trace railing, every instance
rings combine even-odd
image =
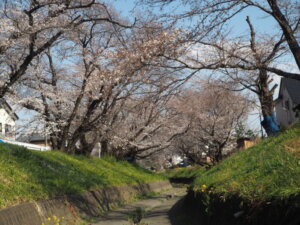
[[[7,143],[20,146],[25,147],[31,150],[46,151],[52,150],[51,149],[51,147],[47,146],[41,146],[33,144],[32,144],[21,142],[14,141],[2,139],[5,143]]]

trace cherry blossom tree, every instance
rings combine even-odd
[[[174,139],[186,133],[189,128],[189,123],[184,123],[181,118],[181,114],[175,110],[173,106],[170,103],[170,99],[177,95],[178,89],[176,88],[169,88],[159,93],[152,91],[153,94],[140,97],[136,96],[128,101],[126,103],[120,112],[120,116],[112,128],[109,134],[112,151],[116,151],[112,154],[124,157],[129,157],[133,159],[144,159],[170,148]]]
[[[182,113],[183,117],[188,121],[190,121],[190,127],[186,134],[178,137],[174,143],[186,154],[195,161],[199,162],[202,156],[202,153],[210,157],[213,163],[219,162],[222,158],[224,153],[223,150],[227,146],[234,140],[234,130],[241,121],[245,120],[251,107],[251,101],[239,93],[227,90],[220,86],[220,82],[216,81],[201,81],[192,89],[186,90],[175,102],[178,111]]]
[[[261,68],[261,66],[266,67],[272,66],[281,57],[287,54],[287,49],[284,45],[284,36],[280,36],[277,40],[272,37],[264,36],[258,40],[254,27],[250,21],[249,17],[246,18],[250,29],[250,36],[249,41],[244,37],[236,38],[233,40],[224,40],[220,42],[211,43],[203,42],[205,45],[210,47],[210,50],[214,52],[214,60],[217,62],[221,62],[225,65],[216,70],[225,75],[218,78],[223,81],[228,89],[228,83],[232,86],[234,91],[241,91],[246,90],[254,93],[258,98],[262,115],[264,119],[261,123],[269,136],[277,134],[279,130],[275,117],[274,106],[275,108],[274,91],[276,90],[277,84],[270,85],[273,81],[272,76],[266,69]],[[258,68],[255,70],[247,70],[246,67],[253,67]],[[191,61],[195,60],[193,57]]]
[[[173,0],[167,1],[153,0],[147,1],[154,4],[161,3],[166,4],[183,2],[187,7],[176,15],[166,13],[163,17],[179,24],[183,21],[187,24],[186,19],[191,19],[191,26],[185,25],[187,35],[185,38],[185,45],[197,52],[196,54],[190,51],[185,58],[173,59],[177,64],[177,67],[184,67],[201,72],[204,70],[211,70],[215,71],[215,79],[221,79],[231,83],[234,82],[241,86],[235,90],[242,90],[246,89],[256,94],[259,100],[263,117],[262,125],[269,137],[278,133],[279,129],[275,119],[273,95],[277,85],[270,87],[271,79],[272,74],[294,79],[300,79],[300,73],[296,73],[283,69],[284,61],[287,55],[294,58],[299,70],[300,60],[299,55],[300,51],[299,42],[299,25],[300,21],[299,12],[299,2],[291,0],[274,1],[272,0],[264,1],[238,1],[234,0],[226,1],[221,0],[209,1],[177,1]],[[277,29],[271,34],[260,34],[255,31],[255,27],[251,22],[249,17],[245,18],[250,29],[250,37],[232,35],[232,30],[228,31],[226,27],[234,17],[251,7],[261,11],[278,23]],[[220,72],[226,76],[224,77],[219,76]]]
[[[175,52],[170,52],[177,44],[178,31],[166,32],[145,28],[132,29],[131,33],[117,31],[111,25],[95,23],[78,28],[72,38],[62,41],[53,47],[48,49],[31,68],[28,72],[28,76],[24,76],[22,85],[27,86],[27,92],[18,103],[38,113],[39,120],[45,123],[50,135],[52,146],[63,151],[89,154],[97,143],[101,143],[101,149],[105,152],[109,147],[115,151],[127,147],[131,149],[139,144],[139,151],[154,148],[153,144],[156,148],[163,147],[151,142],[147,144],[144,138],[136,139],[142,134],[136,134],[134,139],[119,132],[123,128],[122,124],[125,111],[129,112],[128,105],[135,99],[149,99],[162,98],[183,83],[184,79],[178,77],[177,73],[158,66],[162,63],[161,54],[179,54]],[[158,119],[149,114],[149,122],[144,125],[148,127]],[[158,106],[154,105],[145,111],[143,117],[147,117],[147,113]],[[133,103],[132,108],[137,106]],[[130,116],[133,116],[133,109]]]
[[[73,30],[92,21],[99,23],[108,23],[125,27],[116,17],[114,13],[109,10],[106,5],[96,0],[43,0],[23,0],[17,1],[3,0],[0,4],[0,63],[1,67],[0,86],[0,97],[3,97],[18,80],[27,72],[28,68],[34,61],[39,56],[56,43],[72,34]]]
[[[283,40],[287,45],[300,71],[300,55],[299,34],[300,18],[299,13],[300,3],[296,0],[269,0],[265,1],[255,0],[203,0],[200,1],[196,0],[145,0],[143,1],[152,5],[161,4],[164,6],[171,3],[176,4],[185,4],[185,9],[180,11],[176,14],[168,12],[162,15],[162,17],[172,21],[172,23],[176,22],[179,23],[184,20],[188,19],[192,22],[190,26],[186,25],[187,23],[183,25],[189,33],[188,38],[192,41],[204,41],[215,40],[214,37],[222,36],[229,31],[223,28],[229,24],[232,19],[244,11],[250,8],[254,8],[262,12],[267,16],[275,20],[278,25],[277,32],[274,32],[275,37],[279,35],[284,37]],[[284,70],[273,65],[271,66],[261,65],[260,68],[284,77],[296,79],[300,80],[300,74]],[[256,70],[256,67],[250,67],[250,66],[244,69],[251,70]],[[273,46],[275,49],[276,45]]]

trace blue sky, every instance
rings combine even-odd
[[[248,27],[245,20],[248,15],[255,25],[255,27],[259,32],[270,33],[274,32],[274,28],[276,27],[276,23],[275,20],[269,17],[266,17],[266,13],[263,12],[253,7],[249,7],[231,20],[232,27],[234,28],[233,31],[237,34],[244,34],[248,31]],[[116,9],[119,12],[124,16],[131,20],[135,19],[132,13],[133,9],[136,11],[140,10],[144,10],[146,8],[140,5],[136,6],[136,0],[106,0],[109,4],[113,5]],[[166,7],[166,12],[170,9]],[[178,11],[180,11],[180,8],[178,8]],[[170,10],[174,10],[173,8]],[[151,9],[154,10],[156,9]]]

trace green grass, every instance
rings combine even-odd
[[[56,151],[46,152],[32,151],[22,148],[10,145],[6,145],[0,144],[0,208],[5,207],[24,202],[40,199],[48,198],[59,195],[80,193],[85,191],[94,189],[105,186],[143,183],[165,178],[161,175],[157,175],[134,164],[129,163],[125,161],[118,161],[112,157],[104,157],[100,159],[96,158],[89,158],[82,156],[69,155]]]
[[[205,170],[205,168],[201,166],[196,166],[198,165],[184,168],[179,168],[171,169],[167,171],[166,172],[166,176],[170,178],[186,178],[197,177],[201,175]]]
[[[204,184],[213,190],[217,193],[222,193],[225,195],[237,195],[241,197],[252,201],[256,200],[263,201],[273,199],[283,199],[293,195],[299,194],[300,190],[300,125],[297,125],[292,128],[285,131],[279,136],[266,139],[260,143],[248,149],[235,154],[211,169],[204,172],[198,173],[193,185],[197,188],[201,189]]]

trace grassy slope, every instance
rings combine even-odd
[[[201,175],[205,170],[205,168],[200,166],[193,166],[191,167],[179,168],[171,169],[167,171],[166,172],[166,176],[170,178],[184,178],[197,177]]]
[[[52,197],[57,195],[78,193],[100,187],[106,186],[127,184],[140,183],[162,179],[163,177],[152,173],[137,166],[124,161],[117,161],[111,157],[105,157],[101,159],[93,159],[80,156],[71,156],[56,151],[46,152],[30,151],[20,147],[4,145],[0,144],[0,208],[5,207],[19,203],[39,199]]]
[[[281,199],[294,194],[299,194],[300,190],[300,124],[287,131],[277,137],[269,138],[265,140],[253,147],[235,154],[231,157],[225,160],[217,166],[207,171],[198,174],[194,182],[195,187],[200,187],[205,184],[206,186],[214,188],[216,192],[223,192],[226,194],[237,194],[246,199],[255,200]]]

